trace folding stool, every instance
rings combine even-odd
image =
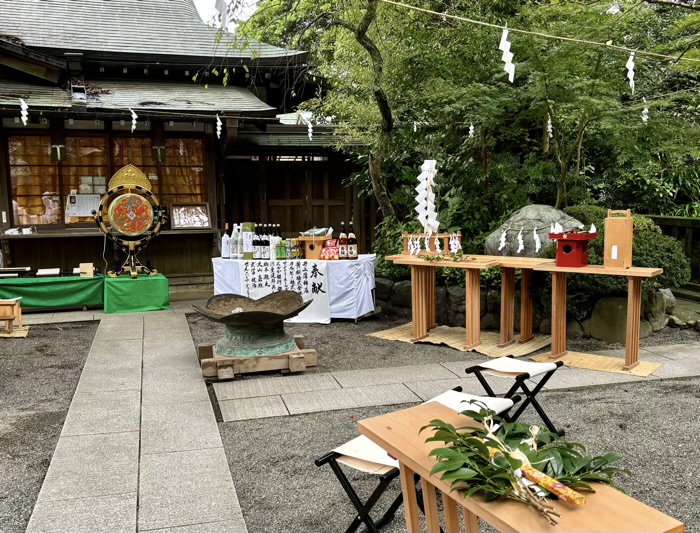
[[[403,502],[403,496],[401,492],[381,517],[375,521],[370,513],[393,480],[399,476],[398,462],[387,454],[382,448],[366,437],[361,435],[315,460],[317,468],[328,463],[358,513],[345,532],[352,533],[364,522],[367,533],[378,533],[379,529],[391,521]],[[435,401],[457,411],[479,410],[481,406],[473,406],[466,402],[473,400],[478,401],[488,408],[498,413],[505,413],[520,399],[518,395],[514,395],[510,398],[475,396],[460,392],[462,387],[456,387],[426,402]],[[341,464],[357,470],[368,472],[379,476],[379,483],[365,503],[362,501],[342,469]],[[417,496],[419,508],[423,511],[422,494],[417,487]],[[419,476],[415,475],[415,483],[419,484]]]
[[[497,358],[465,369],[467,374],[474,373],[486,392],[491,397],[498,397],[485,379],[484,374],[515,379],[515,384],[505,393],[504,398],[512,398],[518,390],[526,396],[513,415],[505,414],[504,419],[508,421],[516,421],[527,406],[531,404],[538,413],[548,429],[553,432],[563,436],[564,430],[557,430],[536,398],[537,395],[558,368],[564,364],[561,360],[551,363],[543,363],[517,360],[510,356]],[[526,381],[538,375],[543,375],[531,391],[528,387]]]

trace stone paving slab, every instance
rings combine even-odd
[[[413,381],[445,379],[454,378],[455,374],[443,366],[436,364],[428,364],[426,365],[417,365],[387,368],[379,368],[359,370],[352,370],[332,372],[333,377],[338,381],[343,388],[360,387],[374,385],[396,384]]]
[[[203,449],[221,447],[222,443],[211,403],[208,399],[204,401],[179,404],[174,410],[172,405],[143,405],[141,413],[141,453],[146,454]]]
[[[170,347],[166,346],[150,346],[145,349],[143,356],[143,367],[144,371],[183,372],[201,372],[200,366],[192,344],[190,341],[188,346],[180,343]]]
[[[155,371],[144,371],[142,379],[142,405],[172,404],[200,401],[208,401],[209,397],[204,380],[200,371],[177,372],[166,369]]]
[[[136,339],[141,341],[143,337],[143,320],[138,321],[125,321],[121,323],[105,325],[106,324],[101,324],[95,337],[95,341],[98,341],[106,343],[124,339]]]
[[[25,533],[136,533],[136,515],[137,497],[136,493],[119,495],[105,496],[93,498],[79,498],[67,500],[44,502],[37,502]]]
[[[130,365],[115,363],[121,365],[112,367],[108,366],[100,366],[95,363],[91,363],[89,357],[81,376],[76,391],[78,393],[87,393],[117,391],[134,390],[141,390],[141,366],[140,361],[134,362]]]
[[[483,389],[476,379],[472,377],[467,377],[463,378],[458,378],[443,380],[439,380],[408,382],[404,384],[424,401],[426,401],[458,386],[462,387],[465,393],[476,395],[485,395]]]
[[[119,433],[139,430],[140,414],[140,392],[136,390],[117,391],[86,393],[76,392],[69,409],[61,436],[105,433]]]
[[[60,437],[37,500],[42,501],[61,500],[65,499],[104,496],[118,494],[132,493],[137,492],[139,432],[97,434]]]
[[[700,357],[690,357],[686,358],[673,360],[672,364],[663,364],[661,368],[654,373],[653,377],[662,379],[677,378],[682,378],[700,376]]]
[[[184,526],[161,528],[163,529],[149,530],[140,529],[140,531],[151,531],[154,533],[247,533],[247,528],[244,520],[241,518],[232,520],[212,522]]]
[[[290,413],[279,395],[274,396],[263,396],[261,397],[219,401],[219,405],[222,416],[224,422],[263,418],[281,416],[286,416]]]
[[[217,517],[220,521],[241,519],[242,515],[223,448],[145,455],[141,455],[138,529],[145,530],[206,523]]]
[[[96,360],[100,360],[112,363],[117,363],[125,359],[141,358],[143,348],[141,338],[137,339],[94,340],[89,353],[86,364]],[[98,331],[102,329],[102,325],[99,325]]]
[[[656,379],[652,376],[646,378],[626,374],[603,372],[591,370],[574,368],[569,368],[562,366],[555,373],[543,388],[548,391],[555,390],[584,387],[617,383],[633,382]]]
[[[314,391],[298,393],[283,394],[282,398],[291,414],[299,414],[352,408],[420,402],[420,398],[404,385],[400,383],[363,387],[337,389],[328,391]]]
[[[667,345],[648,347],[647,350],[652,353],[663,356],[672,360],[679,360],[691,358],[696,358],[700,359],[700,343],[692,343],[688,344]]]
[[[283,375],[278,377],[243,379],[238,379],[233,381],[214,383],[213,385],[218,401],[276,395],[289,393],[336,389],[341,387],[330,373],[311,373],[300,375]]]

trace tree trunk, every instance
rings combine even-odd
[[[369,168],[373,192],[378,202],[381,212],[384,217],[392,217],[396,218],[395,211],[391,203],[386,187],[382,171],[382,165],[386,148],[387,135],[381,132],[379,144],[369,155]]]

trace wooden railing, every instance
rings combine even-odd
[[[690,260],[691,268],[691,281],[694,283],[700,283],[700,218],[696,218],[669,216],[645,215],[652,219],[655,223],[661,227],[664,234],[671,235],[683,243],[686,257]]]

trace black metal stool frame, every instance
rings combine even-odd
[[[523,373],[515,377],[515,382],[509,390],[505,393],[503,397],[509,399],[513,399],[516,395],[516,391],[520,390],[524,393],[525,398],[513,415],[509,415],[505,413],[501,417],[508,422],[512,422],[516,421],[527,407],[528,405],[532,405],[550,431],[561,436],[565,434],[564,430],[557,430],[542,407],[537,400],[536,396],[558,368],[563,365],[563,361],[555,361],[556,368],[548,372],[546,372],[531,391],[528,387],[525,381],[533,377],[528,373]],[[464,369],[467,374],[474,373],[486,392],[491,397],[498,397],[481,373],[489,369],[483,369],[478,365]],[[506,356],[512,359],[513,356]]]

